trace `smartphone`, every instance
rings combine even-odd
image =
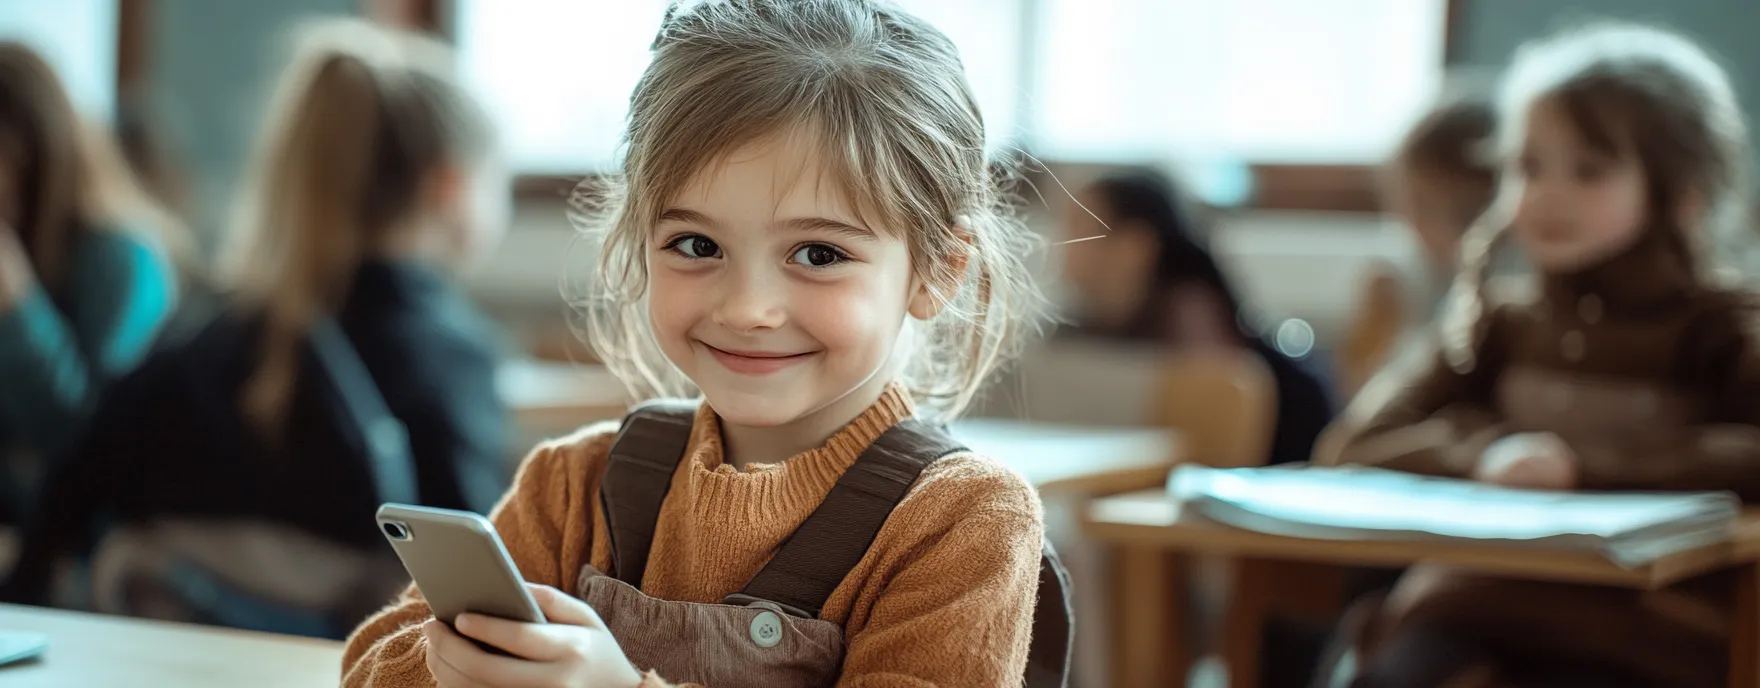
[[[546,620],[525,586],[524,581],[493,526],[486,518],[471,512],[389,503],[377,510],[376,521],[437,618],[452,626],[460,613],[470,612],[525,622],[542,623]]]

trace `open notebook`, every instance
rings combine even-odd
[[[1666,555],[1725,538],[1742,505],[1729,493],[1577,493],[1510,489],[1463,480],[1436,478],[1371,468],[1298,466],[1230,469],[1183,465],[1173,470],[1167,487],[1188,512],[1234,527],[1279,535],[1319,539],[1446,540],[1494,541],[1598,552],[1620,566],[1637,567]]]

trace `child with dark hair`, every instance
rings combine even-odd
[[[1068,244],[1064,274],[1080,298],[1077,323],[1083,334],[1122,340],[1160,342],[1180,350],[1220,349],[1248,351],[1264,359],[1276,382],[1277,418],[1268,463],[1307,461],[1317,437],[1331,419],[1334,405],[1323,378],[1311,369],[1309,361],[1285,354],[1249,325],[1236,290],[1209,250],[1199,241],[1194,214],[1171,180],[1151,170],[1132,170],[1101,178],[1082,191],[1067,224],[1074,243]]]

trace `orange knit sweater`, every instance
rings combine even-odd
[[[1037,586],[1042,527],[1040,505],[1032,488],[1017,474],[991,459],[958,453],[931,464],[897,507],[864,557],[829,598],[821,617],[844,626],[847,650],[839,686],[1014,686],[1024,674]],[[705,403],[698,413],[685,461],[675,476],[659,518],[642,587],[650,597],[713,604],[744,587],[820,502],[838,478],[881,433],[914,412],[907,392],[895,384],[871,407],[823,445],[778,464],[748,466],[743,472],[723,462],[718,419]],[[582,565],[610,569],[609,540],[598,502],[599,480],[617,425],[609,422],[539,446],[523,463],[514,486],[490,516],[525,579],[573,593]],[[344,686],[434,686],[425,664],[426,643],[418,629],[432,614],[414,588],[365,623],[349,639],[343,661]],[[665,685],[663,678],[650,675],[644,685]]]

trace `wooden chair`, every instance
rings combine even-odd
[[[1262,465],[1268,456],[1275,428],[1277,395],[1275,380],[1266,362],[1251,352],[1212,352],[1177,354],[1162,365],[1155,418],[1162,425],[1178,430],[1193,460],[1212,467],[1238,467]]]
[[[1264,465],[1276,427],[1276,383],[1264,361],[1253,354],[1179,355],[1163,367],[1159,417],[1167,425],[1180,431],[1193,460],[1220,469]],[[1218,649],[1234,686],[1257,686],[1259,659],[1266,618],[1273,617],[1329,623],[1343,607],[1344,572],[1336,567],[1236,558],[1200,558],[1191,561],[1193,578],[1203,592],[1224,599]],[[1178,571],[1173,574],[1176,597],[1189,581]]]
[[[1352,322],[1338,351],[1338,398],[1349,400],[1377,373],[1386,362],[1408,325],[1409,316],[1400,293],[1402,287],[1396,274],[1387,265],[1376,268],[1365,285]]]
[[[1229,468],[1263,465],[1268,457],[1275,430],[1277,395],[1275,380],[1265,360],[1247,351],[1181,353],[1162,362],[1153,418],[1164,426],[1179,430],[1190,460],[1212,467]],[[1254,573],[1240,561],[1219,557],[1198,557],[1169,562],[1147,554],[1123,552],[1115,565],[1120,589],[1147,589],[1140,585],[1131,588],[1129,578],[1156,574],[1164,579],[1169,595],[1152,603],[1165,606],[1171,618],[1159,622],[1172,624],[1170,637],[1186,638],[1185,631],[1195,631],[1200,624],[1184,603],[1189,590],[1196,590],[1201,599],[1223,601],[1222,649],[1226,662],[1239,642],[1233,638],[1247,625],[1233,619],[1243,593],[1257,595],[1262,586],[1244,588],[1238,582]],[[1203,649],[1182,640],[1181,647],[1161,649],[1183,659]],[[1181,660],[1172,667],[1172,673],[1182,677],[1190,674],[1189,663]],[[1120,677],[1113,685],[1128,685],[1136,677]],[[1150,601],[1119,601],[1128,604]]]

